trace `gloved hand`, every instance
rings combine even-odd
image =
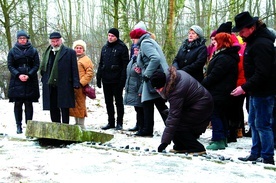
[[[100,88],[101,88],[101,80],[97,80],[97,87]]]
[[[148,76],[144,76],[142,77],[143,81],[148,82],[150,78]]]
[[[169,144],[163,143],[161,144],[160,144],[158,148],[158,152],[163,152],[161,151],[165,150],[168,145]]]

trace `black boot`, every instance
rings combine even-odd
[[[245,134],[244,132],[244,137],[251,137],[252,136],[251,133],[251,128],[249,128],[249,129]]]
[[[108,124],[100,129],[104,130],[111,129],[111,128],[115,128],[115,125],[112,125],[108,123]]]
[[[233,142],[237,142],[237,132],[236,128],[230,127],[229,132],[229,134],[227,140],[228,143]]]
[[[118,130],[122,130],[123,129],[123,125],[119,123],[120,124],[117,124],[115,129]]]
[[[21,123],[19,124],[18,122],[17,127],[17,134],[22,134],[23,132],[22,133],[22,128]]]
[[[135,126],[135,127],[129,129],[128,131],[133,131],[131,132],[138,131],[139,130],[139,126],[137,122]]]
[[[17,134],[21,134],[22,132],[22,111],[23,113],[22,107],[22,103],[18,102],[15,103],[14,112],[16,122],[17,130]]]

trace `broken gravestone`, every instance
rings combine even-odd
[[[82,142],[88,141],[105,143],[106,142],[111,140],[114,136],[114,135],[83,129],[79,126],[78,125],[62,124],[64,123],[47,122],[35,121],[29,120],[27,124],[26,133],[24,134],[28,137],[31,137],[45,139],[54,139],[63,141]]]

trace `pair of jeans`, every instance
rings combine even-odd
[[[214,108],[213,112],[211,116],[212,132],[212,141],[218,141],[223,140],[225,139],[227,135],[228,123],[226,116],[227,104],[227,100],[215,100],[214,103]]]
[[[260,97],[250,96],[249,101],[249,110],[248,123],[251,129],[252,137],[252,141],[251,154],[266,159],[273,157],[274,153],[274,137],[272,128],[273,124],[273,114],[274,100],[274,96]]]

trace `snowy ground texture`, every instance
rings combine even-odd
[[[237,143],[230,143],[225,150],[213,151],[207,151],[208,156],[204,157],[193,155],[178,155],[170,153],[155,153],[159,145],[164,125],[157,111],[155,114],[155,130],[153,138],[135,137],[133,133],[126,131],[135,125],[135,112],[133,107],[125,106],[124,131],[107,130],[106,133],[114,134],[114,139],[102,145],[89,142],[74,144],[64,147],[43,147],[39,145],[37,141],[27,139],[24,134],[16,134],[16,130],[13,113],[13,104],[5,100],[0,100],[0,110],[1,114],[0,127],[0,183],[11,183],[15,182],[32,183],[58,183],[81,182],[91,182],[98,181],[103,183],[108,182],[120,183],[133,182],[152,182],[156,183],[181,182],[189,183],[196,182],[210,182],[214,183],[218,182],[231,183],[240,182],[247,183],[262,182],[269,183],[276,182],[276,166],[259,163],[253,164],[250,162],[242,162],[236,159],[250,154],[251,139],[246,137],[240,138]],[[105,107],[102,90],[97,89],[97,100],[87,99],[87,105],[89,113],[85,123],[86,127],[89,129],[102,132],[101,127],[107,124],[107,115],[105,111]],[[33,119],[37,121],[50,121],[49,112],[41,109],[42,103],[34,103],[34,115]],[[199,140],[206,146],[211,138],[211,130],[207,129],[206,133],[201,136]],[[168,151],[173,148],[171,143],[166,150]],[[74,124],[74,119],[71,118],[70,124]],[[23,132],[25,132],[26,126],[24,123],[23,128]]]

